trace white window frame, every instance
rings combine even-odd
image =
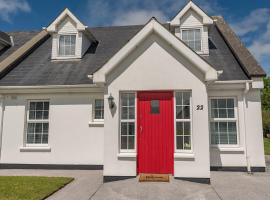
[[[72,58],[76,57],[77,43],[78,34],[76,33],[59,33],[57,39],[58,40],[57,45],[57,57],[60,58]],[[60,37],[62,36],[75,36],[75,50],[74,55],[60,55]]]
[[[137,151],[137,92],[131,91],[120,91],[119,96],[119,130],[119,153],[136,153]],[[134,149],[121,149],[121,122],[134,122]],[[128,94],[126,93],[130,94],[134,94],[134,119],[122,119],[122,110],[121,103],[122,105],[121,95],[124,94]]]
[[[31,99],[27,100],[27,108],[25,124],[24,142],[24,146],[27,147],[47,147],[49,146],[49,142],[50,124],[50,99]],[[35,123],[44,123],[44,122],[49,124],[48,131],[48,143],[46,144],[35,144],[27,143],[28,125],[28,123],[32,123],[30,122]],[[49,102],[49,108],[48,119],[36,120],[31,120],[29,119],[30,103],[32,103],[33,102]]]
[[[181,40],[187,45],[183,39],[183,31],[196,30],[200,30],[201,42],[201,49],[199,50],[192,49],[190,46],[190,48],[194,51],[198,53],[203,53],[203,40],[202,36],[203,28],[201,27],[182,27],[181,29],[180,27],[181,33]]]
[[[178,91],[174,91],[174,125],[174,149],[175,153],[193,153],[193,119],[192,106],[193,108],[192,101],[192,91],[190,90],[176,90]],[[190,94],[190,119],[177,119],[176,116],[176,93],[180,93],[178,92],[189,92]],[[190,122],[190,136],[191,148],[190,150],[184,149],[177,149],[177,142],[176,137],[177,139],[177,133],[176,126],[177,122]]]
[[[94,113],[92,115],[94,123],[95,122],[104,122],[104,112],[105,114],[104,107],[105,102],[104,98],[95,98],[94,101],[93,105],[93,109],[92,113]],[[103,100],[103,119],[96,119],[95,113],[96,109],[96,100]]]
[[[209,97],[209,102],[208,100],[209,108],[209,127],[210,143],[211,147],[223,149],[221,148],[235,148],[240,146],[240,139],[239,128],[238,109],[238,101],[237,97],[233,96],[211,96],[213,97]],[[237,144],[212,144],[211,139],[212,136],[211,131],[211,122],[236,122],[236,130],[237,140]],[[233,99],[234,101],[234,118],[212,118],[212,116],[211,111],[212,113],[211,100],[214,99]]]

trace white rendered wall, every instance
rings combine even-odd
[[[190,159],[182,158],[175,159],[174,164],[174,175],[177,177],[193,177],[210,178],[209,168],[210,164],[209,157],[209,148],[208,111],[207,94],[205,85],[203,81],[203,74],[189,63],[166,43],[156,35],[152,35],[145,41],[107,77],[108,82],[107,89],[107,95],[105,95],[105,141],[104,176],[136,176],[136,157],[132,158],[128,158],[118,157],[119,151],[119,92],[124,91],[157,90],[192,90],[192,108],[193,148],[194,158]],[[111,93],[114,98],[117,106],[115,110],[110,110],[106,99]],[[194,111],[197,104],[202,105],[206,108],[202,111]]]
[[[90,127],[89,124],[92,114],[92,104],[95,97],[103,97],[103,94],[77,94],[34,95],[26,95],[6,96],[4,101],[5,105],[3,128],[1,163],[30,164],[68,164],[103,165],[103,137],[104,132],[103,127]],[[20,149],[24,147],[26,111],[26,106],[29,99],[50,99],[49,132],[49,146],[51,150],[50,152],[28,151],[24,152]]]
[[[248,155],[250,164],[253,167],[264,167],[265,165],[263,145],[262,123],[261,112],[260,90],[253,90],[249,91],[246,95],[246,101],[244,101],[244,90],[223,90],[215,91],[211,90],[213,91],[209,91],[209,97],[234,97],[237,99],[238,131],[239,143],[238,147],[230,148],[221,148],[211,147],[210,160],[211,166],[228,167],[247,167],[247,155]],[[246,138],[247,140],[247,144],[248,154],[246,152]]]

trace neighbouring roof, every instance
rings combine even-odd
[[[0,31],[0,43],[2,40],[2,42],[6,44],[4,45],[11,45],[11,40],[9,35],[4,32]]]
[[[82,59],[70,61],[52,61],[51,56],[52,38],[48,37],[43,43],[34,50],[19,63],[15,65],[13,69],[0,79],[0,86],[22,86],[27,85],[31,86],[38,85],[65,85],[90,84],[93,82],[86,76],[94,73],[99,69],[115,54],[139,31],[145,26],[141,25],[135,25],[136,26],[101,27],[91,28],[91,32],[99,42],[97,46],[93,45],[90,47]],[[234,52],[232,48],[224,38],[222,31],[216,23],[209,26],[210,48],[209,56],[202,56],[217,70],[223,70],[223,74],[219,78],[219,80],[246,80],[250,78],[245,66]],[[17,47],[21,37],[29,40],[38,32],[19,32],[15,33],[8,33],[14,36],[14,42]],[[165,23],[164,27],[170,29],[169,25]],[[3,58],[0,55],[0,63]]]
[[[215,16],[211,17],[215,20],[215,23],[221,34],[228,45],[240,63],[243,68],[250,77],[255,76],[255,77],[266,76],[266,73],[254,57],[241,41],[239,38],[221,16]]]

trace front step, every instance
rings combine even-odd
[[[170,180],[170,175],[168,174],[140,174],[139,177],[139,182],[169,182]]]

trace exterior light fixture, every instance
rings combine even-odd
[[[108,96],[108,101],[110,109],[113,109],[115,105],[114,101],[114,97],[110,94],[109,98]]]

